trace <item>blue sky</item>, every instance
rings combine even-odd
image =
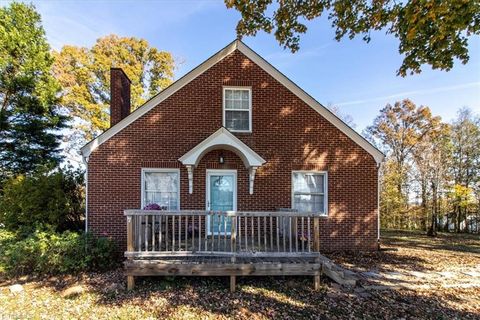
[[[421,74],[403,78],[395,75],[403,59],[398,52],[398,43],[395,38],[382,32],[375,33],[371,42],[367,44],[360,39],[337,41],[333,40],[334,32],[326,18],[308,23],[309,30],[302,38],[300,51],[293,55],[279,46],[272,35],[260,33],[255,37],[245,37],[243,41],[324,105],[334,104],[340,107],[341,111],[352,116],[359,132],[371,123],[381,108],[387,104],[406,98],[412,99],[416,104],[429,106],[433,112],[448,121],[454,117],[459,107],[469,106],[476,114],[480,113],[480,37],[470,38],[470,61],[466,66],[458,62],[451,72],[435,71],[426,66]],[[38,1],[34,3],[42,17],[50,44],[57,50],[66,44],[90,46],[101,36],[113,33],[123,36],[132,36],[144,38],[153,46],[171,52],[182,63],[176,72],[177,79],[236,38],[235,27],[240,15],[234,10],[227,10],[222,0],[202,1],[112,1]]]

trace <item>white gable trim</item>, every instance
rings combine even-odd
[[[173,94],[194,79],[237,49],[292,92],[360,146],[372,155],[378,165],[383,161],[384,155],[364,138],[303,90],[275,68],[259,55],[239,40],[235,40],[194,69],[155,96],[118,123],[84,146],[81,150],[83,157],[88,157],[90,153],[103,143],[119,132]]]

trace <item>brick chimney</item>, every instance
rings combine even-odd
[[[130,114],[131,109],[130,94],[130,90],[131,82],[125,73],[121,68],[111,68],[110,71],[111,80],[110,85],[111,92],[110,113],[110,127],[112,127]]]

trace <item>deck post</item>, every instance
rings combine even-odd
[[[319,222],[319,217],[315,217],[313,218],[314,222],[314,240],[313,238],[314,243],[313,244],[314,248],[314,252],[320,252],[320,241]]]
[[[237,216],[232,216],[231,230],[231,235],[230,233],[231,239],[231,246],[232,262],[233,264],[236,260],[236,247],[237,225]]]
[[[231,261],[233,263],[237,262],[236,261],[236,241],[237,221],[237,216],[232,216],[231,231],[231,235],[230,233],[231,239],[231,254],[232,252]],[[235,292],[236,286],[236,276],[231,274],[230,279],[230,292]]]
[[[230,278],[230,292],[235,292],[236,288],[236,277],[235,275],[231,275]]]
[[[314,289],[315,291],[319,291],[320,289],[321,280],[320,279],[321,275],[321,271],[319,269],[314,276]]]
[[[135,283],[134,276],[128,275],[127,276],[127,290],[129,290],[129,291],[134,289]]]
[[[134,250],[133,229],[133,225],[132,216],[127,216],[127,252],[133,252]],[[135,277],[131,275],[127,275],[127,290],[131,290],[133,289],[135,284],[134,278]],[[131,259],[130,257],[127,259]]]
[[[319,221],[319,217],[315,217],[313,218],[314,222],[313,231],[314,235],[313,244],[314,248],[314,252],[319,253],[320,251],[320,242]],[[317,271],[316,270],[314,277],[314,290],[316,291],[320,290],[320,283],[321,269]],[[315,260],[315,262],[319,262],[320,261],[319,256],[319,254]]]

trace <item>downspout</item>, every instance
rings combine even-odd
[[[382,167],[382,162],[381,162],[377,164],[377,239],[378,249],[380,249],[380,191],[381,185],[380,178],[380,174]]]
[[[88,232],[88,159],[89,158],[82,155],[82,160],[86,167],[85,176],[85,219],[85,232]]]

